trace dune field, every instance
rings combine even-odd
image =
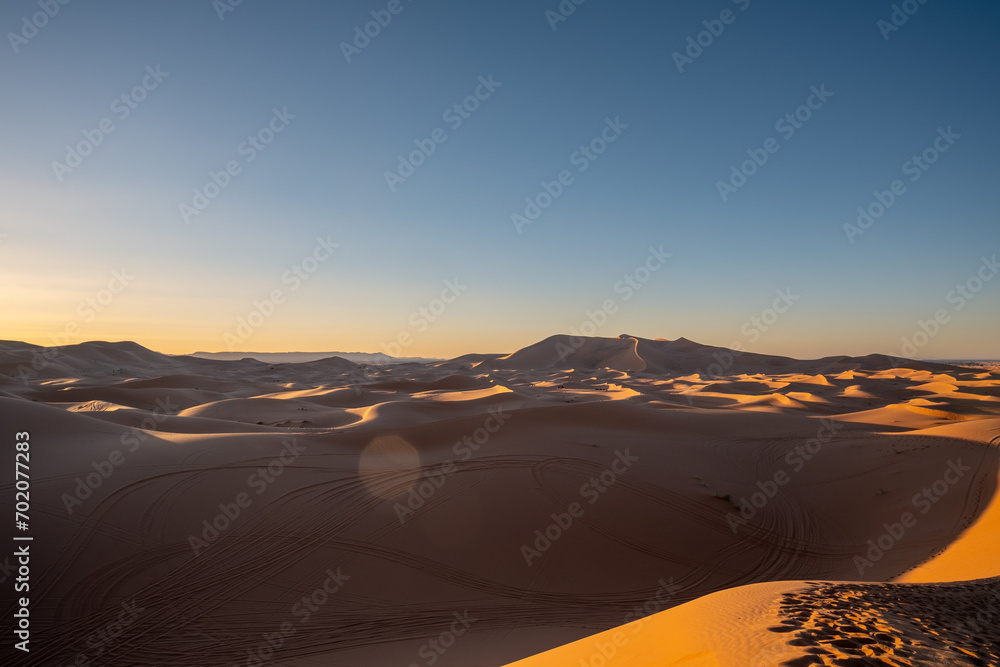
[[[337,357],[298,364],[163,355],[132,343],[92,342],[52,349],[11,341],[0,343],[0,417],[6,441],[30,433],[31,653],[16,654],[4,665],[327,666],[477,667],[795,665],[1000,665],[1000,503],[996,496],[1000,458],[1000,371],[875,356],[801,360],[733,351],[684,340],[651,340],[622,335],[616,338],[551,337],[510,354],[476,354],[438,362],[363,366]],[[0,507],[14,514],[14,485],[7,475],[0,486]]]

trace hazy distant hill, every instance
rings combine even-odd
[[[215,360],[232,361],[248,358],[271,364],[280,363],[298,363],[309,362],[331,357],[339,357],[360,364],[366,364],[383,365],[400,363],[438,361],[438,359],[433,359],[417,357],[397,358],[382,353],[346,352],[282,352],[278,353],[256,352],[211,352],[199,351],[186,356]]]
[[[788,357],[730,350],[726,348],[702,344],[683,338],[673,340],[640,338],[623,334],[617,337],[576,337],[559,333],[505,356],[479,355],[480,361],[471,360],[474,368],[495,369],[609,369],[665,374],[676,373],[685,374],[696,373],[709,376],[743,373],[826,373],[860,369],[875,370],[901,368],[947,372],[956,368],[952,365],[892,357],[882,354],[871,354],[861,357],[839,355],[810,360],[801,360]]]

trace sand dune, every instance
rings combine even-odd
[[[817,582],[784,582],[746,586],[717,593],[523,661],[512,662],[510,667],[545,667],[600,664],[626,667],[715,667],[726,665],[805,667],[809,665],[869,666],[1000,665],[1000,577],[959,583],[924,584]]]
[[[607,665],[879,664],[836,661],[895,655],[893,664],[929,664],[943,654],[990,664],[990,633],[955,633],[955,620],[996,599],[996,580],[937,585],[1000,575],[1000,506],[997,501],[1000,374],[874,355],[806,360],[730,352],[690,341],[555,336],[509,355],[469,355],[445,362],[364,367],[338,358],[291,364],[170,357],[127,343],[89,343],[52,350],[14,342],[0,343],[0,417],[9,430],[30,430],[32,443],[33,625],[46,640],[4,665],[71,664],[80,655],[96,660],[94,642],[129,604],[143,608],[118,637],[101,644],[101,665],[245,665],[266,653],[283,665],[493,665],[588,665],[619,628],[628,638]],[[0,504],[13,513],[13,484],[4,484]],[[870,644],[858,638],[873,627],[883,636]],[[24,371],[44,351],[48,362]]]

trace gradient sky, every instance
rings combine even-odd
[[[970,299],[951,291],[996,272],[981,265],[1000,251],[999,129],[1000,9],[996,2],[928,0],[885,38],[878,21],[892,21],[892,2],[649,1],[629,3],[589,0],[552,28],[559,1],[400,0],[402,9],[348,64],[342,48],[389,0],[324,2],[247,0],[223,14],[208,0],[71,1],[35,33],[23,23],[41,10],[37,0],[7,0],[0,9],[0,88],[4,92],[0,133],[0,337],[41,344],[128,339],[171,354],[205,350],[361,350],[446,358],[469,352],[509,352],[552,334],[575,331],[610,298],[617,309],[594,334],[676,338],[800,357],[878,352],[917,357],[1000,357],[1000,278],[985,281]],[[519,233],[510,219],[564,169],[574,180],[540,217]],[[178,208],[232,159],[242,169],[200,215],[184,220]],[[393,192],[384,175],[438,127],[448,138]],[[724,202],[716,185],[772,136],[780,148]],[[844,228],[897,178],[907,189],[851,244]],[[296,116],[252,162],[238,147],[269,122],[276,107]],[[571,155],[600,134],[608,117],[629,126],[581,173]],[[455,130],[442,114],[490,77],[501,85]],[[53,166],[108,117],[114,127],[76,168],[59,176]],[[647,261],[651,245],[673,255],[629,298],[615,284]],[[959,135],[916,182],[904,171],[906,161],[932,147],[940,129]],[[775,123],[807,102],[814,86],[834,93],[788,138]],[[314,252],[319,237],[340,244],[298,288],[282,277]],[[285,301],[232,344],[238,321],[277,289]],[[169,74],[123,117],[121,101],[155,67]],[[455,279],[466,288],[425,328],[419,314]],[[679,72],[674,56],[707,27],[724,30]],[[940,310],[944,324],[908,351],[902,345]],[[786,288],[797,298],[776,318],[766,311]],[[402,332],[410,344],[392,348]]]

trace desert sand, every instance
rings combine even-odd
[[[218,665],[361,666],[748,665],[996,665],[1000,606],[1000,502],[996,501],[1000,434],[1000,372],[872,355],[804,360],[737,352],[684,340],[650,340],[623,335],[616,338],[552,337],[510,354],[474,354],[443,362],[364,366],[336,358],[294,364],[163,355],[132,343],[92,342],[58,348],[0,342],[0,418],[7,441],[26,430],[31,439],[31,653],[5,651],[3,665]],[[8,477],[0,487],[2,511],[14,514],[14,488]]]

